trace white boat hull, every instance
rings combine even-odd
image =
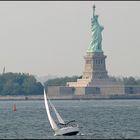
[[[79,128],[77,127],[66,127],[59,129],[55,131],[55,135],[53,136],[64,135],[75,135],[79,132]]]

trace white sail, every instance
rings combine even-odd
[[[51,116],[49,108],[47,99],[45,91],[45,88],[44,91],[44,95],[45,105],[48,117],[50,123],[52,128],[55,130],[59,129],[58,128],[56,124]]]
[[[64,121],[56,109],[53,105],[49,99],[49,102],[54,111],[59,122],[59,123],[64,124],[66,123]]]

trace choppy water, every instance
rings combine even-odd
[[[80,134],[76,136],[69,136],[65,137],[61,136],[53,137],[54,133],[49,124],[43,100],[41,101],[0,101],[0,139],[27,139],[31,138],[42,139],[60,139],[58,138],[71,139],[73,138],[78,139],[84,139],[88,138],[95,139],[108,138],[106,139],[117,138],[140,138],[140,100],[54,100],[52,101],[55,106],[63,118],[67,120],[71,120],[75,119],[80,127]],[[18,110],[15,112],[12,111],[12,106],[15,102]]]

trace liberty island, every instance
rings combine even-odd
[[[96,15],[95,10],[95,5],[93,5],[93,16],[91,19],[91,41],[89,46],[87,49],[85,57],[84,56],[85,61],[85,65],[83,74],[81,79],[77,79],[77,82],[67,82],[66,86],[52,86],[48,87],[47,94],[50,96],[61,96],[59,95],[66,96],[89,96],[94,96],[103,95],[101,96],[108,95],[124,95],[125,93],[125,91],[124,84],[116,81],[113,81],[110,77],[109,79],[108,73],[106,69],[106,65],[105,60],[107,56],[104,55],[104,52],[102,48],[102,32],[104,29],[104,27],[99,24],[98,19],[98,15]]]

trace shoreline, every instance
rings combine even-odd
[[[140,97],[140,94],[135,94],[137,95],[112,95],[114,96],[110,95],[111,96],[107,95],[109,96],[97,95],[91,95],[75,96],[77,95],[71,96],[53,96],[49,97],[49,99],[54,100],[111,100],[124,99],[122,100],[129,99],[138,99],[139,101]],[[0,96],[0,101],[16,100],[44,100],[44,96],[42,95],[36,95],[22,96],[24,95],[16,96],[12,96],[6,95],[8,96]]]

